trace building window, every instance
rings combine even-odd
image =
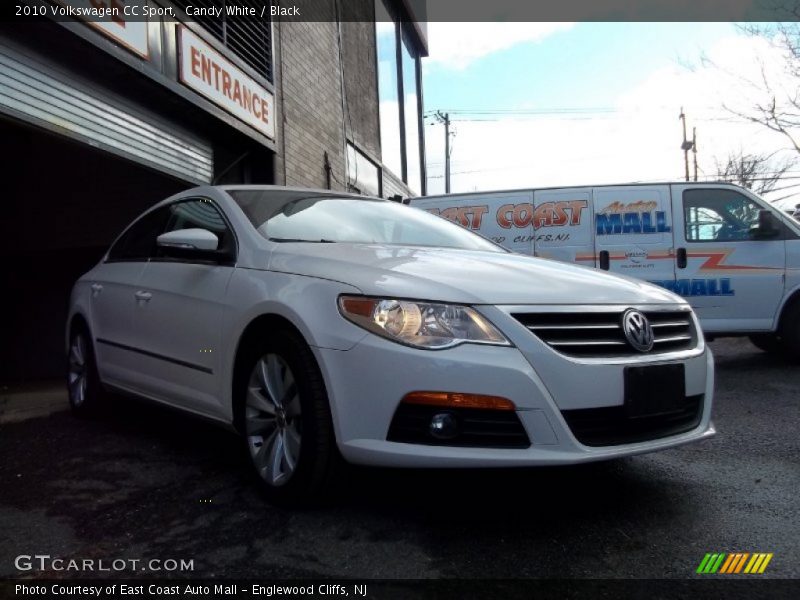
[[[381,196],[381,185],[380,170],[378,166],[348,142],[347,147],[348,183],[348,191],[368,195],[377,196]]]
[[[206,32],[219,41],[269,82],[273,84],[272,43],[272,30],[269,15],[262,19],[237,18],[226,15],[226,5],[233,0],[173,0],[175,5],[185,11],[188,6],[206,8],[213,5],[222,9],[220,16],[198,16],[190,19],[203,27]],[[251,0],[235,0],[240,3],[258,8],[260,14],[260,4]]]
[[[406,160],[406,175],[405,180],[408,185],[416,194],[420,194],[422,189],[421,182],[420,129],[420,119],[417,70],[418,66],[418,60],[409,39],[405,32],[402,37],[402,65],[403,81],[405,138]]]
[[[396,25],[392,20],[382,0],[376,0],[376,37],[380,128],[382,161],[384,165],[398,175],[402,175],[400,112],[398,89],[398,53]]]
[[[406,28],[409,24],[403,23],[395,17],[386,0],[375,0],[377,64],[382,163],[402,179],[413,192],[419,194],[424,191],[423,179],[421,127],[420,116],[421,98],[419,86],[419,55]]]

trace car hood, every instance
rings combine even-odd
[[[679,297],[661,288],[637,280],[612,275],[586,267],[515,254],[441,248],[339,243],[289,243],[281,243],[270,254],[268,270],[336,280],[355,286],[368,295],[396,297],[471,304],[656,304],[683,302]]]

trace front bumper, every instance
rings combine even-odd
[[[482,346],[466,344],[443,351],[426,351],[403,346],[370,334],[349,351],[314,348],[326,382],[338,444],[345,459],[358,464],[405,467],[508,467],[582,463],[644,453],[673,447],[713,436],[715,432],[711,419],[714,365],[710,350],[703,345],[691,356],[668,359],[654,357],[650,362],[682,362],[686,367],[686,395],[703,395],[701,416],[698,425],[689,431],[668,437],[621,445],[596,447],[585,446],[574,437],[560,410],[622,405],[624,361],[587,364],[560,356],[524,331],[519,337],[510,336],[517,347]],[[419,390],[444,391],[501,396],[514,402],[520,420],[531,441],[530,447],[514,449],[438,446],[386,441],[389,427],[400,400],[410,392]]]

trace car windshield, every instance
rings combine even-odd
[[[230,194],[261,235],[274,242],[335,243],[371,243],[397,245],[428,246],[499,252],[507,252],[503,248],[456,224],[416,208],[381,199],[321,196],[302,196],[278,193],[270,190],[228,190]]]

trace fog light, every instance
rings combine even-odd
[[[455,438],[458,434],[458,424],[456,418],[450,413],[437,413],[432,418],[429,427],[430,434],[435,438],[445,440]]]

